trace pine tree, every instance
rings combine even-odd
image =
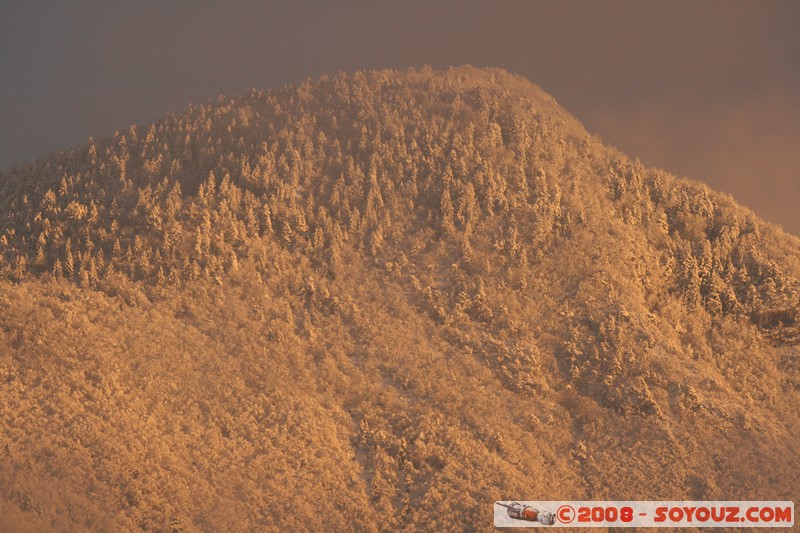
[[[165,274],[162,266],[159,266],[156,276],[156,284],[158,287],[162,287],[166,286],[167,282],[167,278]]]
[[[75,264],[74,259],[71,248],[71,242],[68,238],[65,245],[65,258],[64,267],[67,277],[72,277],[75,271]]]
[[[112,261],[120,261],[122,257],[122,247],[120,242],[117,237],[114,241],[112,249]]]
[[[455,233],[454,218],[454,211],[450,193],[450,189],[449,184],[445,184],[441,195],[440,206],[441,228],[445,234],[451,235]]]
[[[95,286],[99,279],[98,273],[96,265],[94,258],[90,258],[89,260],[87,272],[89,286]]]
[[[77,277],[78,278],[79,286],[83,288],[88,288],[90,285],[90,279],[88,271],[80,264]]]
[[[463,191],[459,198],[459,204],[457,220],[464,230],[465,235],[470,235],[473,231],[477,223],[479,214],[479,208],[477,202],[474,187],[470,181],[464,187]]]
[[[15,259],[13,266],[13,279],[16,281],[22,281],[25,277],[27,266],[27,258],[23,255],[18,255]]]
[[[43,248],[41,244],[37,245],[37,250],[34,262],[35,265],[40,268],[44,268],[46,261],[45,253]]]
[[[52,274],[55,279],[58,280],[62,279],[64,275],[62,265],[60,259],[56,259],[53,267]]]

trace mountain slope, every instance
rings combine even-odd
[[[495,499],[790,499],[800,489],[800,443],[798,439],[800,242],[715,191],[632,161],[592,136],[540,89],[503,71],[462,68],[446,71],[384,71],[327,77],[271,93],[255,92],[197,107],[4,173],[0,178],[0,378],[4,385],[0,414],[6,450],[0,461],[0,517],[11,528],[224,530],[273,527],[387,529],[489,529]]]

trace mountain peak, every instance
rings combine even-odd
[[[443,526],[437,516],[464,516],[474,524],[486,517],[486,504],[511,494],[596,498],[785,499],[797,490],[799,448],[789,429],[797,423],[800,247],[794,239],[708,187],[644,166],[598,141],[539,87],[501,70],[465,66],[440,72],[429,69],[339,74],[268,92],[256,91],[219,99],[48,157],[0,175],[1,370],[18,408],[9,433],[12,460],[0,466],[19,491],[45,509],[51,493],[59,530],[93,523],[113,508],[108,528],[167,527],[170,517],[213,530],[313,523],[304,503],[313,495],[331,505],[330,525],[339,530],[366,507],[379,510],[382,527]],[[230,502],[233,523],[201,510],[202,502]],[[44,461],[48,465],[48,493],[23,466]],[[552,472],[547,492],[530,492],[530,471]],[[265,501],[300,514],[292,518],[260,507]],[[101,487],[102,504],[86,498],[88,487]],[[787,473],[780,481],[756,475],[764,470]],[[464,486],[474,487],[486,501],[464,495]],[[52,450],[65,450],[79,462],[62,460]],[[54,435],[34,442],[18,435]],[[378,523],[364,516],[365,530]]]

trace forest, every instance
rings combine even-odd
[[[790,500],[800,489],[800,239],[760,219],[727,195],[632,160],[588,131],[535,84],[501,70],[463,67],[439,71],[426,69],[341,73],[271,91],[254,90],[195,106],[147,125],[137,125],[0,173],[0,527],[16,531],[128,530],[177,531],[318,529],[337,530],[490,530],[493,500],[626,499]]]

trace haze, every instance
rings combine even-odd
[[[0,8],[0,169],[139,123],[149,122],[169,111],[179,114],[187,105],[252,87],[270,88],[342,70],[431,65],[437,68],[463,64],[501,67],[537,82],[594,133],[647,164],[700,180],[730,194],[764,218],[800,235],[800,154],[800,4],[793,2],[615,2],[611,3],[533,2],[405,2],[396,4],[356,2],[278,4],[189,2],[113,4],[99,2],[41,3],[5,1]]]

